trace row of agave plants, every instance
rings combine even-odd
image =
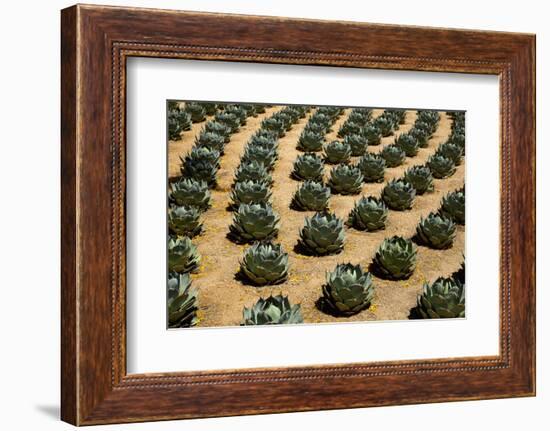
[[[192,326],[197,323],[197,290],[191,287],[190,273],[198,271],[201,260],[200,254],[191,239],[202,231],[202,215],[210,206],[211,194],[209,190],[217,185],[217,175],[220,165],[220,158],[224,154],[226,145],[230,142],[230,137],[246,124],[247,118],[265,112],[265,106],[248,104],[211,104],[194,102],[187,103],[182,111],[196,114],[191,118],[198,122],[204,121],[207,115],[215,115],[212,119],[207,121],[197,137],[191,151],[182,159],[181,176],[174,182],[170,184],[168,216],[169,233],[168,254],[169,277],[168,282],[168,322],[170,327],[181,327]],[[178,105],[169,109],[180,109]]]

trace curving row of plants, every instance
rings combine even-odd
[[[266,109],[262,105],[228,104],[221,106],[212,104],[186,103],[185,108],[194,121],[204,121],[206,115],[214,115],[213,119],[207,121],[196,139],[191,151],[182,158],[181,175],[178,180],[170,184],[168,216],[169,237],[168,246],[168,265],[169,269],[168,286],[168,327],[187,327],[197,324],[197,291],[191,285],[190,273],[197,272],[201,261],[201,256],[191,239],[202,232],[202,215],[210,206],[211,196],[210,189],[216,186],[221,157],[232,134],[237,132],[246,123],[248,116],[255,116]]]

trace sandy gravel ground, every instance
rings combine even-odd
[[[375,277],[376,294],[371,308],[351,317],[333,317],[318,310],[314,304],[320,296],[326,271],[333,269],[337,263],[346,262],[359,263],[367,269],[382,239],[395,235],[410,237],[414,234],[419,218],[438,208],[443,195],[464,185],[464,162],[451,178],[435,181],[435,192],[416,197],[413,209],[404,212],[390,211],[386,229],[378,232],[360,232],[346,227],[346,241],[343,253],[334,256],[318,257],[301,256],[293,251],[305,217],[314,212],[298,212],[288,208],[299,182],[289,178],[293,163],[299,152],[295,147],[308,118],[300,120],[279,142],[279,159],[273,173],[273,207],[282,216],[278,240],[290,256],[290,277],[286,283],[276,286],[260,288],[244,285],[235,278],[243,251],[247,246],[238,246],[225,238],[233,215],[227,209],[234,170],[238,165],[244,146],[250,137],[258,128],[262,120],[281,107],[272,107],[256,118],[249,118],[247,124],[232,136],[221,162],[218,188],[213,191],[213,206],[204,215],[204,233],[194,239],[203,258],[200,273],[193,276],[194,284],[200,291],[199,326],[217,326],[240,325],[243,307],[252,305],[258,298],[280,293],[288,295],[292,303],[300,303],[305,322],[310,323],[406,319],[425,280],[432,281],[441,276],[447,276],[460,267],[464,250],[464,226],[458,226],[456,239],[453,247],[447,250],[434,250],[418,245],[418,265],[411,278],[404,281],[387,281]],[[451,121],[442,111],[439,126],[428,147],[420,150],[417,156],[407,159],[402,166],[386,169],[385,181],[401,176],[408,167],[425,162],[441,142],[445,141],[450,132]],[[179,176],[179,155],[184,155],[192,147],[195,136],[204,125],[200,123],[193,125],[192,131],[184,132],[182,141],[169,142],[169,177]],[[345,220],[355,201],[362,195],[352,196],[332,195],[329,208]],[[383,146],[393,142],[396,136],[410,129],[416,117],[416,111],[407,111],[406,121],[392,137],[383,138],[381,146],[369,146],[369,151],[378,152]],[[384,184],[364,184],[362,194],[379,196]],[[345,121],[350,110],[346,110],[326,137],[328,143],[335,138],[340,125]],[[374,110],[374,116],[380,115],[383,110]],[[327,165],[324,170],[327,176],[331,166]]]

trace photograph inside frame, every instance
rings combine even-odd
[[[415,109],[292,105],[168,100],[167,105],[167,328],[213,327],[286,324],[309,324],[465,317],[465,112]]]

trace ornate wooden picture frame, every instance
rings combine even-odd
[[[525,396],[535,395],[535,35],[371,24],[78,5],[62,11],[61,43],[62,169],[62,388],[61,419],[79,425],[360,407]],[[166,58],[302,65],[323,65],[375,69],[491,74],[500,77],[500,167],[501,171],[500,220],[500,355],[494,356],[237,370],[140,374],[126,373],[126,234],[125,230],[126,152],[126,59],[137,56]]]

